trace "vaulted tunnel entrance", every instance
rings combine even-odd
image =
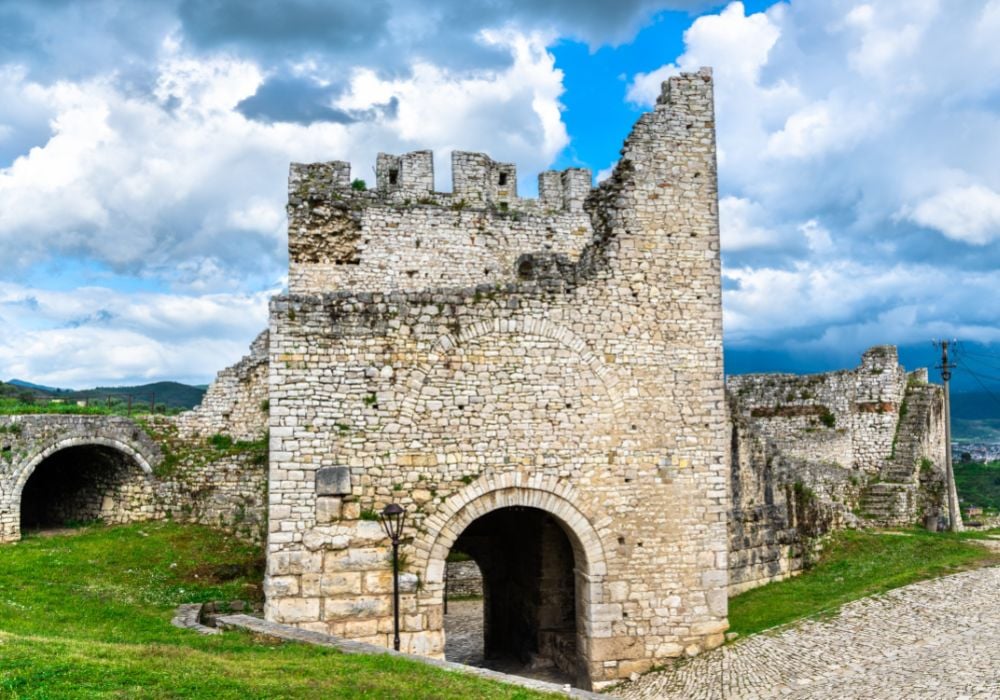
[[[55,452],[38,464],[24,486],[20,504],[20,524],[22,532],[60,527],[103,519],[107,522],[123,522],[137,518],[149,500],[147,496],[148,486],[144,473],[132,458],[116,449],[102,445],[83,445],[69,447]]]
[[[446,657],[452,660],[562,683],[576,683],[580,666],[577,650],[576,605],[574,554],[570,541],[559,522],[545,511],[528,507],[507,507],[492,512],[473,521],[456,540],[452,550],[466,554],[476,562],[482,574],[482,600],[449,601],[445,617]]]

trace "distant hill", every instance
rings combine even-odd
[[[204,389],[180,383],[167,381],[135,386],[103,387],[73,392],[68,396],[73,399],[103,399],[110,396],[114,397],[133,396],[133,401],[147,402],[153,399],[156,404],[162,404],[169,408],[176,408],[189,409],[199,404],[205,393]]]
[[[73,390],[65,389],[61,389],[33,383],[17,379],[12,379],[5,383],[22,388],[34,390],[50,394],[58,394],[69,393]]]
[[[189,409],[199,404],[205,393],[206,388],[168,381],[135,386],[99,387],[85,390],[74,390],[60,389],[18,380],[11,380],[6,383],[0,382],[0,397],[24,398],[25,393],[36,399],[46,399],[57,398],[70,401],[79,401],[83,400],[100,401],[110,398],[122,399],[131,396],[134,402],[143,403],[154,401],[158,405],[163,405],[170,409]]]
[[[1000,387],[992,393],[982,392],[957,392],[952,394],[951,399],[952,426],[953,440],[961,442],[991,442],[1000,443]]]

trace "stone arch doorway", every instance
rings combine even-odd
[[[152,514],[152,479],[151,468],[144,458],[128,446],[113,440],[97,439],[91,442],[75,439],[53,445],[30,460],[21,471],[15,487],[14,500],[19,512],[18,519],[19,532],[53,528],[98,520],[110,523],[120,523],[149,518]]]
[[[611,631],[594,620],[605,599],[604,579],[608,569],[600,537],[588,518],[573,504],[580,501],[571,485],[545,477],[528,479],[514,472],[492,477],[486,484],[473,484],[449,499],[426,523],[428,532],[414,543],[417,548],[430,550],[424,580],[432,604],[443,602],[445,561],[451,549],[459,548],[474,558],[484,574],[484,587],[489,591],[483,601],[483,647],[503,654],[544,664],[550,662],[575,686],[590,689],[596,663],[592,651],[595,638],[609,636]],[[512,582],[499,570],[506,564],[521,566],[528,562],[525,574]],[[503,593],[505,585],[523,592],[528,597],[518,597]],[[514,616],[515,622],[498,624],[498,616]]]
[[[540,509],[518,506],[497,509],[476,519],[459,535],[452,550],[467,554],[478,565],[482,578],[482,600],[454,601],[445,617],[445,633],[450,639],[445,651],[449,659],[537,677],[557,682],[575,683],[581,666],[577,651],[575,559],[570,539],[557,519]]]

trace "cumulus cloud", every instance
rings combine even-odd
[[[935,229],[952,239],[971,244],[981,246],[1000,240],[1000,193],[979,184],[965,187],[954,187],[946,189],[922,201],[905,216],[920,225]]]
[[[979,299],[996,297],[1000,250],[1000,178],[994,165],[1000,157],[1000,51],[985,38],[1000,25],[1000,2],[946,4],[938,1],[813,3],[791,1],[751,14],[740,1],[696,19],[685,34],[685,52],[674,61],[631,77],[628,98],[644,107],[654,103],[661,81],[682,70],[714,65],[720,172],[720,211],[724,269],[727,343],[740,346],[772,345],[812,347],[845,342],[857,350],[874,342],[904,342],[942,334],[942,327],[985,341],[999,319],[992,317],[962,325]]]
[[[950,272],[927,264],[900,263],[887,268],[867,263],[843,260],[833,263],[802,262],[789,268],[759,267],[731,268],[725,271],[724,321],[731,347],[754,347],[776,336],[784,336],[783,347],[793,349],[863,348],[876,343],[921,343],[933,337],[959,337],[972,342],[993,343],[1000,341],[1000,308],[980,301],[995,296],[996,281],[994,272],[968,272],[957,285]]]
[[[435,147],[445,156],[449,150],[491,144],[493,155],[520,163],[526,175],[545,168],[568,141],[560,113],[561,76],[541,36],[525,36],[509,31],[484,34],[481,40],[511,53],[513,63],[498,72],[456,72],[418,63],[409,78],[385,79],[367,69],[356,69],[345,82],[346,92],[326,108],[350,118],[315,122],[305,119],[278,120],[265,124],[242,114],[269,83],[256,63],[225,56],[197,61],[172,44],[164,47],[152,96],[127,93],[110,77],[43,85],[29,81],[22,72],[11,71],[7,93],[34,103],[49,114],[50,138],[0,171],[0,253],[10,265],[28,265],[55,254],[84,256],[133,274],[173,270],[210,261],[236,279],[253,275],[276,276],[284,266],[284,185],[289,160],[352,159],[360,177],[366,177],[377,151]]]
[[[55,261],[86,261],[119,276],[150,281],[177,294],[158,298],[154,310],[138,302],[130,312],[123,301],[106,314],[101,295],[84,292],[59,299],[34,292],[25,298],[43,306],[80,304],[72,320],[62,313],[63,323],[38,329],[31,306],[7,300],[3,320],[19,343],[0,353],[0,373],[46,382],[119,381],[126,377],[176,376],[209,378],[224,358],[235,359],[265,322],[266,314],[241,314],[256,321],[232,331],[204,324],[187,339],[185,319],[172,317],[171,298],[179,310],[200,303],[198,295],[227,294],[227,313],[235,313],[236,299],[254,298],[286,271],[285,206],[288,162],[349,159],[357,177],[369,177],[377,151],[437,150],[439,187],[448,189],[448,152],[454,148],[489,150],[494,157],[518,163],[527,185],[569,142],[561,116],[562,77],[546,47],[552,36],[507,29],[479,32],[478,43],[510,58],[496,69],[457,70],[420,60],[396,76],[357,65],[342,71],[336,87],[322,79],[322,65],[307,60],[275,70],[234,54],[196,55],[181,35],[169,33],[158,43],[156,60],[149,64],[147,89],[135,90],[114,72],[75,80],[39,81],[24,66],[0,65],[0,94],[14,107],[0,109],[0,150],[9,140],[14,158],[0,165],[0,254],[12,279]],[[109,367],[101,369],[100,336],[108,339],[102,346],[129,349],[103,353]],[[160,336],[157,323],[137,324],[134,312],[164,321]],[[209,337],[221,344],[199,355]],[[128,355],[143,358],[139,363],[120,359]],[[284,99],[298,93],[298,103]]]
[[[216,370],[234,362],[247,352],[248,341],[267,326],[267,300],[277,289],[250,294],[129,294],[102,287],[86,287],[60,292],[0,282],[0,317],[6,328],[17,328],[19,332],[0,335],[0,379],[25,378],[48,385],[71,388],[148,382],[163,378],[199,383],[207,381]]]

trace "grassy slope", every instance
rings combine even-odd
[[[988,464],[976,463],[959,463],[954,465],[954,472],[957,490],[965,503],[984,508],[992,512],[1000,511],[1000,462],[993,462]]]
[[[731,599],[729,617],[732,631],[749,634],[821,612],[833,610],[847,602],[921,580],[951,573],[970,567],[1000,563],[1000,556],[967,540],[982,534],[955,535],[912,530],[905,536],[859,531],[846,531],[835,534],[826,546],[818,564],[798,577],[751,590]]]
[[[0,546],[0,698],[314,698],[533,698],[542,696],[528,691],[434,669],[411,661],[383,656],[356,656],[304,645],[274,643],[235,632],[209,638],[169,626],[174,607],[181,602],[244,599],[259,594],[259,552],[207,528],[159,523],[92,529],[66,536],[30,537],[18,544]]]

